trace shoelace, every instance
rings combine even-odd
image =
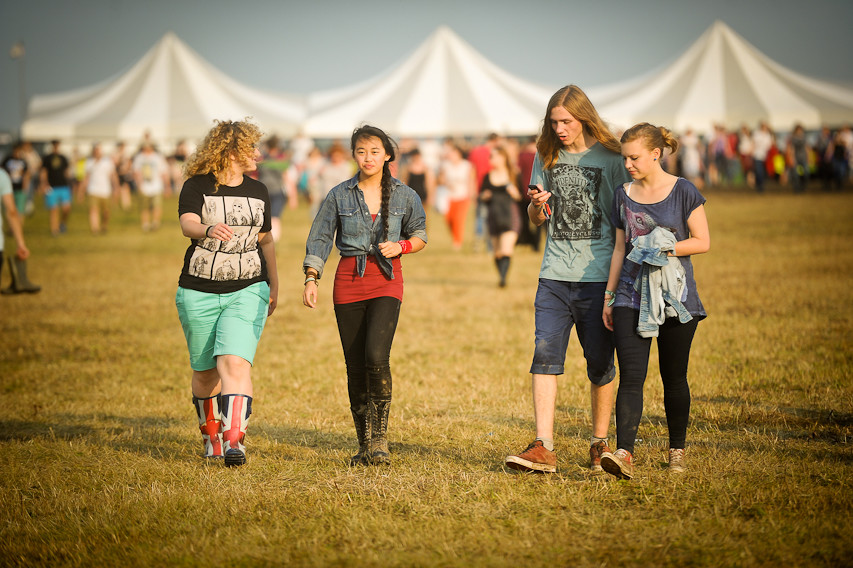
[[[680,466],[683,464],[684,454],[684,449],[670,449],[669,456],[669,461],[671,466],[673,465]]]

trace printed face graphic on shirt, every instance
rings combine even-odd
[[[235,232],[227,243],[211,237],[199,239],[191,260],[190,271],[193,276],[219,281],[256,278],[262,274],[262,265],[257,241],[257,237],[263,225],[265,206],[263,200],[245,197],[205,195],[205,203],[202,213],[202,224],[213,225],[217,223],[225,223]]]
[[[552,238],[560,240],[599,239],[602,234],[602,214],[598,202],[602,177],[602,169],[558,163],[550,171],[549,188],[553,195],[552,200]]]
[[[642,211],[634,212],[625,204],[622,214],[624,218],[622,220],[625,230],[626,242],[630,242],[638,237],[650,234],[653,230],[659,226],[657,222],[647,213]],[[663,227],[675,234],[677,230],[672,227]]]
[[[219,265],[215,270],[213,279],[218,281],[233,280],[237,278],[237,273],[230,259],[227,259]]]
[[[632,240],[637,237],[650,234],[657,225],[650,215],[644,212],[633,212],[626,205],[624,208],[625,219],[623,219],[623,223],[626,229],[626,239]]]

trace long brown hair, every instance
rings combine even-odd
[[[544,168],[549,169],[555,165],[559,156],[559,152],[563,145],[551,126],[550,119],[551,111],[556,107],[561,106],[571,114],[574,118],[582,123],[584,132],[591,135],[608,150],[618,154],[621,150],[619,142],[601,118],[585,93],[578,87],[574,85],[568,85],[557,91],[550,99],[547,107],[541,133],[536,144],[540,159]]]

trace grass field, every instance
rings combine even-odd
[[[576,338],[572,337],[565,376],[559,382],[556,440],[559,473],[547,476],[521,475],[504,468],[503,458],[524,448],[534,435],[528,370],[532,353],[533,301],[541,253],[519,246],[506,289],[497,288],[494,264],[485,252],[452,252],[446,228],[436,214],[429,219],[430,244],[423,252],[405,259],[406,293],[392,357],[394,394],[389,431],[393,463],[388,468],[349,468],[355,442],[346,393],[344,365],[332,310],[330,278],[321,285],[321,308],[312,312],[301,306],[301,262],[309,223],[306,208],[286,212],[284,234],[277,247],[281,286],[278,309],[266,326],[254,366],[255,403],[247,438],[249,464],[233,469],[205,464],[190,395],[188,358],[173,299],[186,241],[179,233],[175,198],[166,201],[167,223],[158,233],[142,234],[133,213],[116,213],[107,236],[90,236],[80,205],[65,236],[50,238],[42,209],[27,221],[31,279],[44,287],[38,295],[0,296],[0,565],[49,566],[850,566],[853,544],[848,527],[853,506],[853,246],[853,194],[788,194],[780,190],[763,196],[732,190],[707,191],[712,252],[694,259],[701,295],[710,315],[699,327],[691,359],[692,416],[688,436],[688,473],[674,479],[664,470],[667,436],[656,362],[650,368],[635,481],[590,476],[585,472],[590,431],[587,382]]]

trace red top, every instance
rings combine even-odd
[[[491,165],[490,161],[491,155],[491,148],[485,144],[476,147],[469,152],[468,161],[471,162],[474,167],[476,174],[476,183],[477,191],[479,192],[485,175],[488,174],[491,169]]]
[[[392,297],[402,301],[403,293],[403,284],[402,265],[399,257],[392,259],[393,269],[395,277],[393,280],[387,278],[381,270],[374,256],[367,254],[364,276],[359,278],[355,256],[340,257],[335,276],[333,291],[333,304],[346,304],[381,297]]]

